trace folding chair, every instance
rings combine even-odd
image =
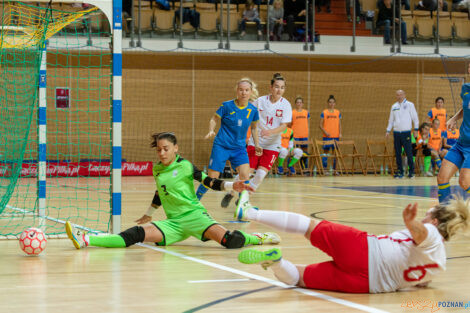
[[[355,144],[354,140],[350,140],[346,141],[335,141],[337,153],[340,165],[346,174],[350,172],[353,176],[355,172],[355,161],[358,160],[359,166],[359,170],[365,175],[367,174],[364,167],[362,159],[365,155],[359,153]],[[351,158],[351,166],[347,167],[345,162],[345,158]]]
[[[335,146],[334,141],[315,140],[315,145],[320,158],[320,167],[322,172],[326,175],[327,171],[328,170],[323,167],[323,161],[322,163],[323,158],[327,158],[327,160],[332,159],[337,162],[336,163],[336,170],[341,176],[342,174],[341,168],[338,172],[339,165],[338,161],[338,157],[336,149],[336,144]],[[334,150],[327,153],[323,152],[323,146],[333,146]]]
[[[378,172],[380,172],[380,168],[376,167],[375,158],[381,159],[380,167],[385,170],[386,167],[390,168],[392,175],[394,174],[393,163],[394,154],[390,153],[385,140],[374,140],[366,139],[367,147],[365,166],[365,171],[373,170],[376,177]],[[371,167],[369,166],[369,162],[371,163]]]
[[[294,141],[294,148],[301,148],[307,144],[307,153],[309,153],[301,158],[308,160],[308,167],[304,166],[300,160],[296,165],[299,169],[301,174],[303,175],[308,173],[312,177],[314,173],[314,167],[321,174],[319,175],[324,175],[324,173],[321,161],[320,154],[317,150],[315,145],[314,145],[312,140],[306,141]]]

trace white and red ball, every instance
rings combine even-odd
[[[42,230],[37,228],[28,228],[21,233],[19,240],[20,247],[26,254],[31,255],[37,255],[41,253],[46,247],[47,241],[46,237]]]

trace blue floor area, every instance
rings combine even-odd
[[[333,187],[333,188],[354,190],[361,191],[381,193],[401,195],[410,196],[416,196],[430,198],[438,198],[438,190],[437,186],[352,186],[350,187]],[[451,186],[451,193],[454,194],[464,195],[462,188],[458,186]]]

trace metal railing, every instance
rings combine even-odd
[[[220,6],[219,8],[220,16],[217,24],[218,42],[218,49],[231,49],[231,9],[231,0],[221,0],[217,3],[214,3],[214,7]],[[305,0],[305,38],[303,44],[303,51],[315,51],[316,29],[315,0]],[[400,1],[400,8],[397,8],[397,0],[392,0],[393,16],[393,21],[391,21],[391,45],[390,50],[393,54],[402,52],[402,26],[401,5]],[[130,47],[142,47],[142,29],[141,24],[142,16],[141,12],[142,8],[141,0],[136,0],[139,4],[135,7],[132,3],[132,16],[136,15],[138,21],[137,26],[134,18],[130,18]],[[174,18],[173,24],[174,30],[174,34],[179,29],[177,47],[182,49],[184,41],[184,34],[183,27],[184,21],[183,16],[183,12],[185,8],[183,0],[179,0],[180,5],[179,10],[179,18]],[[357,19],[357,1],[352,0],[352,32],[351,36],[352,40],[350,51],[356,53]],[[438,4],[435,12],[436,16],[436,24],[434,34],[435,47],[434,52],[439,55],[440,47],[440,15],[441,9]],[[264,23],[266,30],[266,34],[264,47],[267,51],[271,48],[270,35],[270,6],[268,3],[266,20]],[[222,24],[226,24],[225,32]],[[407,27],[413,27],[413,25],[407,25]],[[193,9],[197,9],[194,4]],[[396,38],[398,33],[398,43]],[[194,33],[197,34],[197,28]],[[173,8],[175,7],[173,0]],[[269,0],[266,0],[269,4]]]

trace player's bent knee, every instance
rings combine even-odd
[[[459,184],[462,189],[467,190],[470,186],[470,181],[467,179],[462,175],[463,176],[460,176],[459,180]]]
[[[221,245],[229,249],[234,249],[243,247],[245,243],[245,238],[243,234],[239,231],[237,230],[231,231],[233,232],[228,231],[225,233],[221,241]]]
[[[119,234],[124,240],[126,247],[128,247],[134,244],[141,242],[143,242],[145,238],[145,231],[143,227],[141,226],[134,226],[124,231]]]

